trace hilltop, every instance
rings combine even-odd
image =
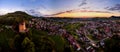
[[[25,18],[31,18],[32,16],[22,11],[15,11],[17,12],[10,13],[3,15],[0,16],[0,18],[14,18],[18,17]]]
[[[1,15],[0,18],[0,24],[8,24],[6,25],[10,24],[9,25],[14,23],[17,22],[21,21],[22,20],[28,20],[32,18],[33,16],[30,15],[24,12],[20,11],[16,11],[16,12],[5,14],[7,15]]]

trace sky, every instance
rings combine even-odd
[[[53,17],[109,17],[114,15],[115,16],[120,16],[120,0],[0,0],[0,15],[2,15],[13,12],[18,11],[23,11],[31,15],[38,16]]]

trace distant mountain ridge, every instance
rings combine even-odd
[[[120,18],[120,16],[111,16],[111,18]]]

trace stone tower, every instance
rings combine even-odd
[[[19,32],[26,32],[26,25],[25,21],[23,21],[19,23]]]

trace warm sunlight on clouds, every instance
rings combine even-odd
[[[119,16],[119,14],[107,13],[102,13],[90,12],[76,12],[72,13],[64,13],[56,15],[53,16],[58,17],[78,17],[79,19],[79,17],[83,18],[87,17],[91,18],[89,17],[109,17],[113,15],[118,16]]]
[[[23,11],[31,15],[36,16],[42,16],[44,17],[49,16],[66,17],[108,17],[114,15],[116,16],[120,16],[120,15],[119,15],[120,13],[120,0],[0,0],[0,15],[9,13],[17,11]],[[119,13],[118,15],[117,13],[118,13]]]

